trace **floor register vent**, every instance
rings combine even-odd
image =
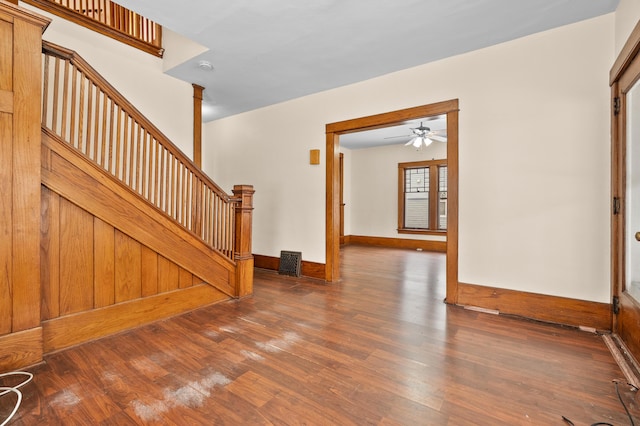
[[[287,251],[281,251],[280,256],[279,270],[279,274],[292,276],[299,277],[301,276],[301,252]]]

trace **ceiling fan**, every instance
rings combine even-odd
[[[421,122],[420,126],[415,128],[411,128],[414,137],[405,144],[405,146],[411,145],[418,149],[424,144],[425,147],[430,145],[434,140],[440,142],[445,142],[447,141],[446,137],[437,134],[445,131],[441,131],[437,130],[433,131],[428,127],[424,126],[422,122]]]
[[[443,142],[447,142],[446,130],[432,130],[428,127],[424,126],[422,121],[419,126],[415,128],[410,128],[412,134],[408,135],[398,136],[388,138],[404,138],[408,137],[412,138],[404,146],[412,146],[419,150],[423,146],[429,146],[434,141]]]

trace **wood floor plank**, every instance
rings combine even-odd
[[[45,363],[31,369],[36,379],[24,388],[25,399],[11,425],[187,425],[236,424],[265,425],[562,425],[564,415],[577,425],[605,422],[617,425],[630,424],[612,383],[623,376],[600,336],[575,329],[499,315],[493,315],[445,305],[445,254],[347,245],[342,251],[342,282],[330,285],[311,279],[282,276],[273,271],[255,270],[254,297],[227,301],[49,355]],[[621,395],[635,419],[640,418],[636,392],[621,384]],[[177,266],[166,264],[159,269],[172,275],[171,283],[159,274],[159,292],[180,281]],[[0,422],[10,410],[10,402],[0,397]]]
[[[239,377],[226,387],[226,389],[241,398],[245,400],[257,408],[262,407],[282,393],[287,393],[287,389],[280,386],[276,383],[252,371],[248,371]]]

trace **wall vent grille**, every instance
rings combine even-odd
[[[279,274],[283,275],[287,275],[299,277],[301,276],[301,252],[285,251],[281,251],[280,257],[279,270]]]

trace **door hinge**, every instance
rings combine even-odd
[[[613,111],[614,115],[618,115],[620,111],[620,99],[619,97],[615,97],[613,100]]]
[[[617,296],[613,296],[612,310],[614,314],[618,314],[620,310],[619,297]]]
[[[614,196],[612,205],[613,215],[618,215],[620,212],[620,199],[619,197],[615,197]]]

